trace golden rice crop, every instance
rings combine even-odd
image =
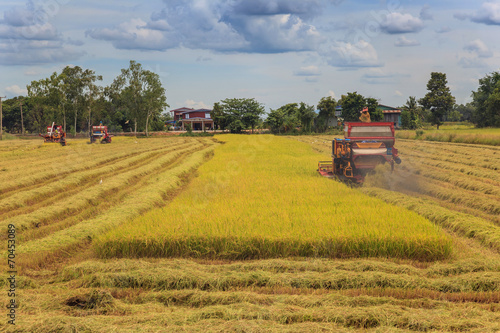
[[[355,256],[386,256],[430,260],[447,257],[451,251],[451,240],[437,227],[427,220],[410,211],[386,204],[382,201],[364,195],[342,184],[321,177],[315,172],[318,156],[305,144],[280,137],[266,136],[222,136],[227,143],[217,148],[214,158],[199,169],[199,177],[167,207],[150,212],[128,224],[106,234],[93,243],[100,257],[123,256],[127,257],[148,256],[185,256],[238,259],[295,256],[346,257]]]
[[[30,254],[45,255],[63,248],[77,244],[88,239],[92,239],[110,228],[118,226],[134,217],[135,217],[156,206],[162,206],[165,202],[165,194],[181,185],[181,178],[185,173],[190,172],[199,165],[213,148],[210,144],[205,147],[201,147],[187,155],[180,163],[174,163],[171,167],[153,174],[144,181],[139,188],[123,197],[119,205],[112,207],[105,211],[96,213],[95,217],[82,221],[63,230],[58,231],[51,234],[46,237],[22,244],[18,248],[18,254]],[[127,178],[115,180],[116,184],[111,186],[127,186]],[[160,160],[156,163],[152,163],[156,168],[160,164],[165,162],[175,156],[168,156],[166,159]],[[145,174],[153,170],[141,171]]]

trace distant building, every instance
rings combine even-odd
[[[214,122],[210,115],[211,110],[207,109],[195,109],[187,108],[183,107],[178,109],[172,110],[173,116],[177,124],[181,126],[182,130],[185,130],[187,124],[189,124],[193,130],[204,130],[208,129],[210,130],[214,128]]]
[[[383,121],[386,122],[393,122],[395,127],[397,128],[401,127],[401,110],[397,108],[391,107],[386,105],[378,104],[377,109],[382,111],[384,117]]]

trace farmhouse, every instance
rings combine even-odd
[[[378,104],[377,109],[382,111],[384,117],[383,121],[386,122],[393,122],[395,127],[398,128],[401,126],[401,110],[397,108],[391,107],[386,105]]]
[[[195,109],[183,107],[177,109],[171,110],[175,122],[182,127],[182,130],[185,130],[187,124],[189,124],[193,130],[199,130],[214,129],[214,122],[210,115],[211,110],[207,109]]]

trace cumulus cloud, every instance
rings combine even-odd
[[[133,19],[122,23],[114,28],[95,29],[86,31],[86,36],[96,39],[111,41],[114,46],[119,49],[137,49],[160,50],[165,50],[177,44],[168,39],[168,35],[163,34],[161,31],[148,28],[147,23],[140,19]]]
[[[153,13],[149,21],[134,20],[112,27],[89,30],[86,35],[95,39],[110,41],[118,49],[145,49],[164,50],[181,46],[194,49],[206,49],[224,52],[229,51],[264,53],[275,53],[293,51],[304,51],[313,49],[323,40],[315,27],[305,22],[319,12],[320,4],[319,0],[261,0],[251,1],[237,0],[233,1],[177,0],[165,1],[166,6],[161,10]]]
[[[325,51],[322,52],[329,65],[340,67],[354,68],[359,67],[378,67],[382,65],[378,59],[378,55],[374,47],[369,43],[363,40],[361,40],[356,43],[351,43],[340,41],[334,42],[332,46]]]
[[[211,109],[212,107],[206,104],[202,101],[196,101],[188,99],[188,100],[185,101],[183,106],[194,109]]]
[[[398,47],[403,47],[416,46],[421,45],[419,44],[421,43],[416,40],[411,39],[407,39],[405,36],[401,36],[395,41],[394,45]]]
[[[421,19],[415,17],[410,14],[404,14],[396,12],[392,12],[394,13],[387,14],[384,20],[381,24],[381,29],[385,32],[391,34],[409,33],[413,33],[421,31],[425,27]]]
[[[49,21],[50,18],[57,14],[58,7],[45,2],[40,2],[28,1],[25,6],[14,6],[6,9],[3,14],[3,18],[0,22],[0,63],[7,65],[15,65],[49,63],[56,61],[69,61],[77,59],[84,54],[84,51],[79,51],[74,47],[82,45],[80,41],[74,41],[70,39],[64,39],[63,34],[58,31]]]
[[[237,14],[252,15],[256,15],[260,16],[265,15],[272,15],[293,14],[305,19],[313,17],[320,13],[321,5],[320,1],[316,0],[255,0],[251,1],[243,0],[237,0],[232,7],[232,11]]]
[[[18,85],[11,85],[13,86],[6,87],[5,90],[6,91],[12,94],[17,96],[22,95],[26,95],[27,93],[27,89],[19,87]]]
[[[500,25],[500,1],[494,2],[487,2],[483,3],[479,10],[471,14],[463,12],[454,13],[454,17],[460,20],[470,19],[473,22],[480,23],[488,25]]]
[[[464,46],[464,50],[477,54],[478,57],[483,58],[489,58],[493,56],[493,52],[489,50],[489,49],[482,40],[478,39],[477,39],[470,42]]]

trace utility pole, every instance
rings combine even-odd
[[[3,123],[2,118],[3,120],[2,107],[2,98],[7,98],[5,97],[0,97],[0,140],[3,140]]]
[[[22,130],[21,134],[24,135],[24,131],[23,116],[22,106],[22,102],[21,100],[20,104],[21,120]]]

